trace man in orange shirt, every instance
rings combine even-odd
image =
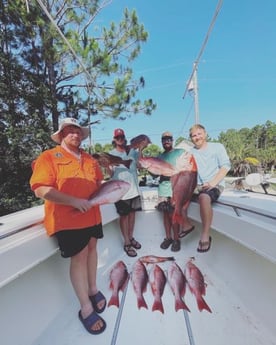
[[[70,276],[73,287],[80,303],[79,318],[89,333],[96,334],[102,333],[106,327],[105,321],[97,314],[104,311],[106,304],[106,299],[97,288],[96,280],[97,268],[97,239],[103,237],[102,222],[99,206],[91,207],[88,200],[91,194],[97,190],[102,183],[103,175],[97,161],[80,148],[81,142],[88,137],[89,128],[80,126],[75,118],[66,118],[60,123],[59,130],[50,137],[59,145],[52,149],[44,151],[36,160],[33,169],[33,174],[30,181],[30,185],[36,196],[45,200],[45,227],[49,236],[56,236],[62,257],[70,258]]]

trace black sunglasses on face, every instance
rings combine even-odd
[[[122,140],[126,139],[125,138],[125,136],[121,135],[117,136],[115,136],[114,139],[119,140],[121,139]]]
[[[162,140],[162,142],[167,142],[165,141],[172,142],[173,140],[173,138],[171,137],[163,137]]]

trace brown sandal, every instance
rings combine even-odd
[[[133,257],[137,256],[137,254],[135,250],[133,249],[131,244],[127,244],[129,245],[124,245],[124,250],[128,256]]]
[[[131,240],[130,238],[130,243],[132,247],[136,249],[140,249],[141,248],[141,244],[133,238]]]

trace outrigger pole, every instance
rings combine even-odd
[[[197,71],[198,65],[205,48],[207,44],[208,39],[210,35],[214,25],[217,17],[222,6],[223,0],[219,0],[213,17],[207,33],[204,41],[198,56],[193,65],[193,69],[190,77],[186,85],[185,91],[183,96],[183,100],[184,99],[187,93],[193,91],[194,100],[195,118],[195,123],[199,123],[199,111],[198,92]]]

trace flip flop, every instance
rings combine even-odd
[[[197,251],[201,253],[208,252],[210,250],[212,239],[210,235],[209,240],[210,241],[199,241],[199,245],[197,249]],[[202,247],[206,247],[207,245],[207,248],[203,249],[202,248]]]
[[[78,315],[80,320],[87,331],[92,334],[99,334],[103,332],[105,330],[106,326],[106,322],[94,311],[86,318],[84,319],[81,314],[81,312],[80,310]],[[100,319],[103,323],[103,326],[98,330],[93,330],[92,327],[95,324],[99,321]]]
[[[195,226],[193,226],[189,229],[184,231],[180,231],[179,233],[179,237],[182,238],[186,236],[195,229]]]
[[[106,299],[104,295],[99,291],[94,295],[89,297],[91,301],[93,308],[97,313],[101,313],[105,310],[106,304]],[[104,303],[105,302],[103,307],[102,308],[98,308],[98,303],[104,300]]]

